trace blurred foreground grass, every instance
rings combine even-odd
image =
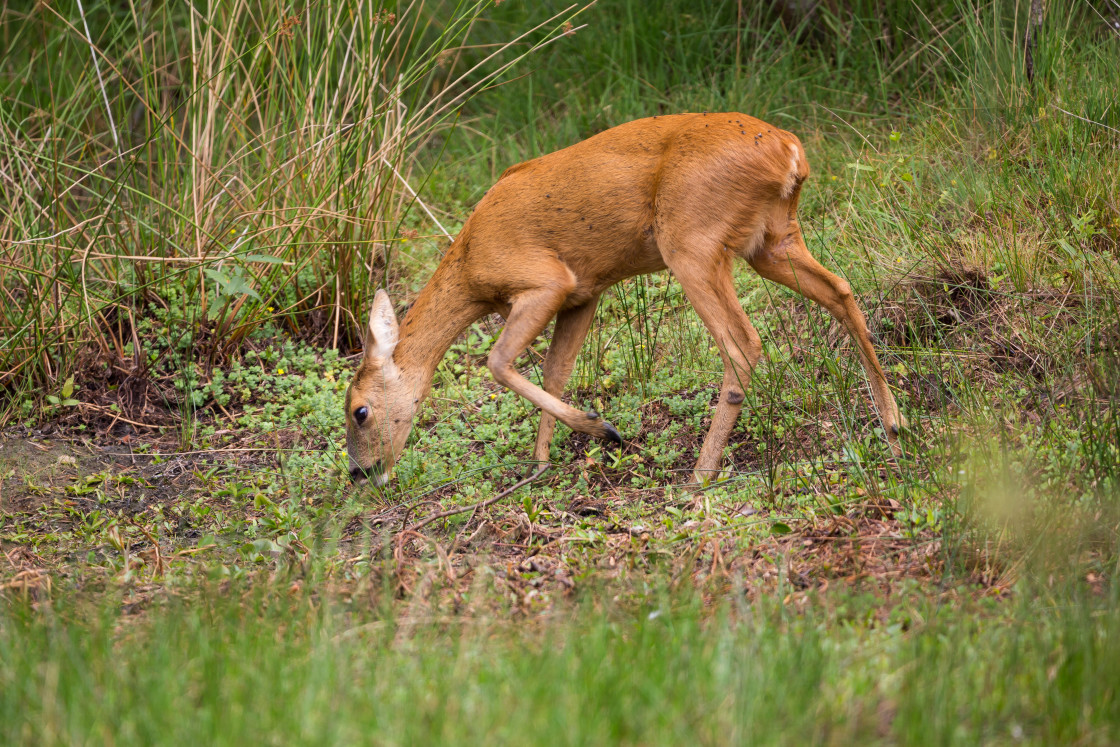
[[[507,622],[470,616],[399,617],[378,611],[378,595],[344,601],[293,585],[290,590],[203,587],[199,593],[170,599],[139,615],[115,605],[0,612],[0,736],[6,744],[69,744],[92,741],[118,744],[259,743],[313,744],[451,742],[582,744],[776,743],[1109,744],[1117,740],[1120,712],[1116,689],[1118,619],[1115,591],[1026,594],[1014,601],[970,600],[968,595],[915,596],[886,612],[851,591],[824,593],[801,605],[783,605],[776,596],[748,605],[736,594],[709,610],[693,597],[656,590],[618,604],[590,594],[581,602],[536,619]]]

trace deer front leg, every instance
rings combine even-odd
[[[898,435],[906,423],[899,410],[873,347],[863,314],[858,307],[848,283],[823,267],[809,252],[799,232],[786,238],[781,244],[763,249],[749,259],[751,265],[763,277],[786,286],[821,305],[846,328],[856,345],[869,382],[875,406],[878,411],[890,446],[896,457],[902,453]]]
[[[571,374],[577,356],[593,320],[598,301],[597,297],[583,305],[562,311],[557,316],[552,340],[543,364],[543,385],[546,392],[560,398]],[[557,419],[542,409],[533,458],[539,462],[549,462],[549,449]]]
[[[732,281],[730,255],[720,247],[714,247],[702,257],[695,252],[679,251],[671,257],[670,267],[682,285],[687,296],[716,342],[724,365],[724,374],[720,395],[709,430],[702,445],[692,478],[694,482],[703,483],[714,479],[719,473],[723,454],[731,432],[740,414],[750,376],[761,355],[761,340],[739,303]]]
[[[532,384],[514,368],[514,363],[519,354],[542,332],[547,324],[558,311],[574,286],[570,271],[563,267],[566,276],[561,274],[550,284],[522,292],[513,300],[506,325],[490,353],[488,363],[495,380],[531,402],[542,411],[542,417],[547,415],[566,424],[573,430],[622,444],[622,440],[616,429],[593,411],[584,412],[564,403],[556,396]]]

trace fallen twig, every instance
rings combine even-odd
[[[540,478],[551,465],[545,462],[533,473],[505,490],[486,500],[477,503],[440,512],[432,515],[404,529],[405,532],[414,532],[439,519],[469,511],[476,511],[489,506],[507,497],[520,488]]]

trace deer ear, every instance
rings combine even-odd
[[[383,289],[379,289],[376,293],[371,310],[364,342],[364,353],[366,357],[386,359],[391,358],[393,351],[397,344],[399,337],[398,323],[388,293]]]

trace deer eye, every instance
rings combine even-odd
[[[354,412],[354,418],[356,422],[360,425],[365,421],[368,416],[369,412],[368,408],[364,406],[357,408]]]

